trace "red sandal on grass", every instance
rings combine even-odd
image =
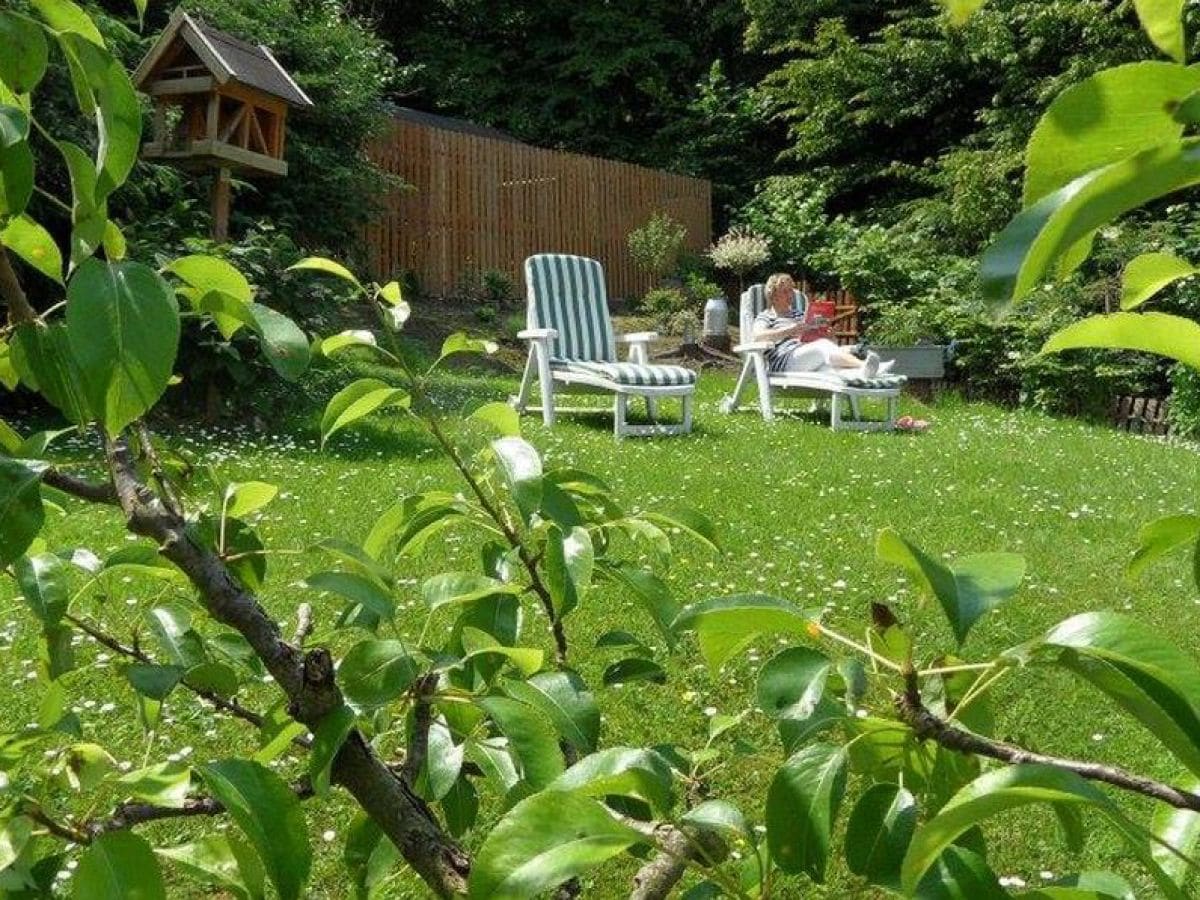
[[[920,433],[928,430],[930,423],[922,419],[915,419],[911,416],[905,415],[896,420],[895,427],[897,430],[914,433]]]

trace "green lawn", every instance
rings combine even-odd
[[[528,417],[524,435],[544,453],[548,465],[576,465],[607,479],[628,507],[646,508],[667,500],[691,503],[715,520],[727,548],[720,558],[681,535],[668,581],[682,602],[746,591],[773,593],[807,606],[824,604],[837,627],[861,634],[870,601],[887,600],[912,627],[927,654],[953,649],[950,631],[933,605],[922,604],[897,571],[874,562],[873,543],[877,529],[892,525],[935,555],[1009,549],[1026,554],[1029,575],[1019,595],[970,634],[965,654],[979,657],[1007,647],[1078,611],[1121,608],[1172,635],[1191,653],[1200,652],[1200,605],[1182,557],[1131,584],[1121,574],[1139,524],[1164,513],[1192,510],[1200,483],[1197,449],[1124,435],[1092,426],[950,401],[917,410],[934,421],[925,436],[834,434],[811,419],[764,423],[754,414],[720,415],[715,404],[733,383],[727,374],[703,376],[693,436],[614,443],[608,417],[565,419],[551,432]],[[317,451],[315,419],[300,423],[288,434],[262,436],[220,428],[188,430],[185,444],[229,480],[260,479],[280,485],[281,493],[258,523],[269,548],[303,550],[325,535],[361,539],[378,513],[404,494],[432,488],[459,489],[448,466],[428,440],[399,418],[342,435],[324,452]],[[1122,721],[1107,702],[1072,681],[1020,673],[1008,679],[999,696],[1000,734],[1044,750],[1120,762],[1175,780],[1180,774],[1150,735]],[[149,744],[137,723],[132,692],[111,676],[114,664],[89,644],[79,648],[80,670],[69,677],[85,736],[135,766],[180,754],[198,762],[257,748],[252,729],[172,696],[164,729]],[[599,689],[606,745],[703,744],[708,716],[750,706],[756,665],[745,658],[714,680],[689,641],[675,657],[662,657],[670,676],[668,684]],[[1115,866],[1130,873],[1099,821],[1081,861],[1067,855],[1047,814],[1005,819],[991,833],[995,870],[1037,883],[1040,873]],[[14,683],[0,718],[4,730],[19,728],[37,715],[36,624],[14,595],[0,616],[0,678]],[[574,663],[593,686],[613,654],[592,648],[598,635],[612,628],[631,629],[652,640],[652,625],[634,604],[610,590],[595,590],[568,623]],[[780,750],[764,717],[755,715],[734,734],[756,748],[716,774],[714,792],[738,802],[757,821]],[[402,631],[415,638],[425,624],[418,582],[436,571],[476,567],[477,545],[470,536],[450,530],[417,558],[400,560]],[[311,897],[345,897],[339,857],[350,805],[309,805],[316,864]],[[103,557],[128,541],[112,512],[70,507],[66,516],[53,516],[45,536],[50,546],[85,546]],[[331,561],[308,552],[272,557],[265,599],[284,621],[293,622],[298,602],[316,599],[296,582]],[[125,636],[156,592],[130,584],[130,593],[82,608]],[[460,376],[445,382],[440,393],[451,408],[505,396],[515,388],[512,379]],[[603,870],[589,896],[618,897],[628,893],[620,865]],[[839,877],[822,893],[797,883],[790,896],[873,896]],[[412,877],[400,875],[389,897],[425,896]],[[158,835],[180,837],[214,825],[170,823]],[[246,704],[264,707],[274,699],[270,684],[247,692]],[[174,881],[171,896],[202,896],[188,882]],[[538,616],[528,617],[525,638],[542,643]],[[335,613],[317,600],[318,624],[328,625]],[[765,661],[774,645],[763,645],[748,656]]]

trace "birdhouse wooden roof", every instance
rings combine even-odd
[[[262,92],[299,108],[313,107],[313,103],[265,45],[253,44],[214,28],[202,20],[177,9],[156,43],[134,72],[134,84],[145,92],[162,70],[168,67],[177,53],[172,52],[182,43],[192,51],[218,85],[225,86],[231,83]]]

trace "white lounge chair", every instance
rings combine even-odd
[[[692,400],[696,386],[696,372],[681,366],[650,364],[647,345],[658,336],[651,331],[614,337],[602,266],[597,260],[566,254],[538,254],[525,261],[528,302],[527,329],[517,335],[531,344],[520,390],[512,402],[518,411],[541,410],[545,425],[554,425],[556,412],[555,393],[612,393],[614,397],[614,432],[617,437],[688,433],[691,429]],[[658,424],[656,401],[670,397],[681,398],[683,419],[677,424]],[[652,425],[631,425],[626,422],[629,397],[645,398]],[[535,377],[540,387],[541,407],[529,406]],[[628,361],[618,361],[616,347],[617,342],[629,344]],[[595,411],[559,408],[561,412]]]
[[[907,378],[899,375],[885,375],[868,378],[827,372],[777,373],[769,371],[765,353],[773,347],[773,342],[754,342],[754,321],[767,304],[763,284],[755,284],[742,294],[739,312],[739,343],[732,349],[744,358],[743,365],[733,393],[722,400],[721,410],[728,413],[741,408],[740,399],[752,376],[757,384],[758,406],[765,421],[774,419],[773,392],[781,391],[828,400],[830,405],[830,425],[833,430],[890,430],[894,428],[900,391]],[[881,400],[885,406],[885,418],[881,420],[864,420],[860,413],[860,400]],[[843,417],[842,400],[847,402],[851,414],[850,418]]]

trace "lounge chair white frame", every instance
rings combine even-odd
[[[647,347],[659,336],[653,331],[614,336],[601,263],[593,259],[566,254],[537,254],[525,261],[528,304],[527,328],[517,334],[531,345],[520,388],[512,403],[518,412],[541,411],[546,426],[553,426],[557,413],[596,412],[595,408],[557,406],[554,394],[614,394],[614,433],[615,437],[686,434],[691,431],[696,375],[683,367],[651,364]],[[681,421],[675,425],[657,422],[657,402],[665,398],[680,398],[682,405]],[[652,425],[632,425],[627,422],[629,397],[645,398]],[[616,343],[629,345],[627,361],[618,362]],[[538,383],[541,405],[531,405],[534,380]]]
[[[769,341],[754,341],[754,320],[766,306],[765,287],[761,284],[754,284],[742,294],[739,309],[739,342],[732,350],[743,357],[743,365],[733,393],[721,400],[721,411],[728,413],[747,408],[740,403],[743,392],[748,386],[752,374],[757,387],[758,407],[765,421],[773,421],[775,414],[773,395],[775,391],[827,400],[830,407],[830,426],[833,430],[880,431],[895,429],[900,386],[871,388],[850,385],[835,373],[811,372],[776,373],[769,370],[766,354],[775,344]],[[860,403],[863,399],[883,401],[886,417],[882,420],[867,420],[862,417]],[[843,401],[849,406],[850,418],[843,416]]]

